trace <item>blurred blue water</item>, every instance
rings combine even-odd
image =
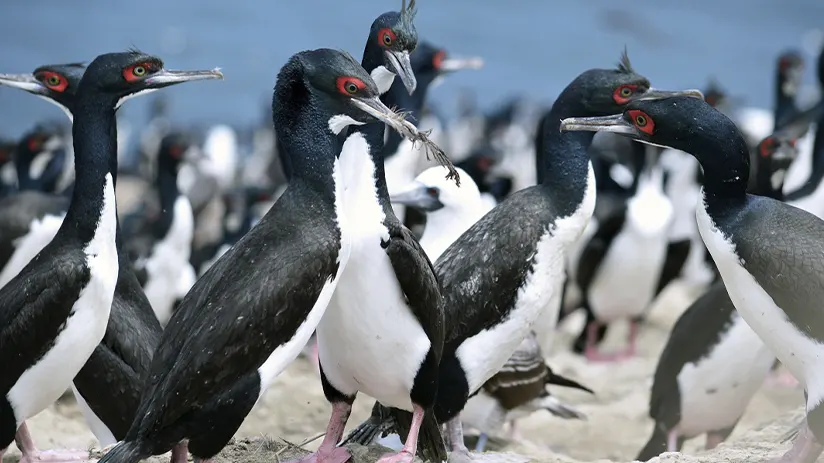
[[[416,23],[420,37],[447,48],[454,55],[480,55],[487,61],[484,70],[458,73],[434,90],[430,98],[446,109],[453,105],[457,88],[473,89],[482,107],[489,107],[511,95],[524,95],[536,101],[549,101],[576,75],[587,68],[613,66],[626,43],[635,67],[659,87],[703,87],[710,75],[716,77],[731,93],[745,97],[748,104],[770,107],[772,99],[773,62],[777,54],[787,47],[799,48],[806,32],[824,26],[824,0],[692,0],[688,2],[593,0],[573,2],[538,0],[496,1],[488,0],[420,0]],[[379,13],[399,7],[399,1],[151,0],[116,2],[109,0],[3,0],[0,4],[0,72],[27,72],[42,64],[89,60],[98,54],[134,46],[163,57],[169,68],[223,68],[226,81],[191,84],[164,91],[171,98],[173,119],[184,124],[228,123],[242,125],[259,121],[264,103],[269,100],[277,71],[293,52],[321,47],[344,48],[359,59],[370,23]],[[0,88],[0,136],[16,136],[44,117],[61,117],[57,108],[18,91]],[[129,101],[122,110],[135,122],[142,122],[150,97]],[[813,79],[812,66],[808,66],[807,81]]]

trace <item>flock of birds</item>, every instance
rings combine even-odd
[[[548,384],[593,391],[552,371],[543,358],[559,320],[582,307],[588,322],[572,348],[590,361],[617,361],[635,354],[635,338],[654,299],[675,279],[687,279],[707,288],[678,320],[660,357],[649,402],[654,433],[637,457],[643,462],[704,433],[710,449],[730,435],[755,392],[780,361],[805,390],[807,414],[782,462],[814,462],[824,447],[824,259],[824,124],[824,102],[802,110],[795,104],[804,62],[796,52],[781,54],[776,65],[776,111],[734,111],[720,89],[672,91],[659,90],[633,68],[625,52],[617,68],[586,70],[567,86],[540,120],[517,102],[490,116],[469,110],[448,125],[426,108],[426,91],[451,71],[481,68],[482,60],[448,58],[444,50],[417,39],[414,0],[400,10],[380,15],[371,25],[360,64],[345,52],[323,49],[295,53],[278,73],[269,121],[256,129],[242,161],[235,132],[227,126],[213,127],[200,146],[189,132],[173,129],[159,104],[140,143],[141,158],[131,158],[115,112],[129,98],[185,82],[224,78],[220,70],[170,71],[159,58],[136,50],[100,55],[88,64],[43,65],[29,74],[0,74],[0,85],[21,89],[58,105],[73,123],[69,134],[59,125],[41,124],[16,142],[0,142],[0,458],[15,441],[24,461],[85,461],[88,452],[68,450],[38,451],[25,423],[71,388],[89,426],[107,452],[100,462],[132,462],[171,451],[171,462],[208,462],[226,446],[257,401],[282,371],[302,353],[314,358],[332,415],[321,445],[305,462],[343,463],[351,457],[344,444],[382,442],[398,451],[380,462],[470,461],[478,457],[465,446],[463,425],[482,431],[475,452],[483,452],[487,437],[536,409],[567,418],[584,416],[546,391]],[[631,322],[626,350],[609,355],[598,348],[609,325],[619,319]],[[358,391],[377,399],[370,418],[344,437],[344,429]],[[824,53],[817,64],[824,89]],[[440,165],[426,168],[431,155]]]

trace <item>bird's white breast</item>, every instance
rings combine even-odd
[[[90,274],[89,282],[81,291],[62,330],[47,353],[34,365],[23,373],[8,393],[7,398],[13,407],[18,426],[25,420],[45,409],[61,396],[103,338],[107,326],[119,270],[115,241],[116,219],[116,206],[112,175],[107,173],[101,216],[93,237],[84,250]]]

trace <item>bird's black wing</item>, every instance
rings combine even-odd
[[[5,265],[11,257],[15,249],[14,242],[27,233],[33,220],[41,218],[48,214],[64,214],[68,207],[68,199],[62,197],[34,191],[26,191],[4,198],[0,210],[0,264]]]
[[[80,293],[90,280],[90,274],[82,250],[75,250],[52,243],[45,248],[16,276],[0,290],[0,369],[3,373],[0,377],[0,391],[7,392],[27,369],[48,352],[57,336],[64,328],[73,306],[79,297]]]
[[[262,220],[198,280],[183,300],[164,331],[152,363],[135,423],[129,432],[151,433],[176,424],[181,418],[190,417],[208,405],[218,395],[229,390],[240,379],[257,370],[274,350],[292,338],[315,304],[324,285],[336,276],[338,269],[339,234],[332,220],[335,211],[320,210],[323,206],[309,202],[298,206],[282,199],[289,194],[288,190]]]
[[[443,346],[444,332],[444,319],[441,304],[440,285],[435,275],[435,271],[425,252],[409,230],[400,223],[390,222],[386,224],[389,231],[389,240],[381,243],[389,258],[400,286],[407,300],[408,305],[429,338],[436,356],[436,361],[440,361]]]
[[[722,335],[733,321],[733,317],[738,316],[723,283],[719,281],[713,285],[684,312],[674,326],[659,359],[654,375],[654,382],[651,390],[649,415],[658,423],[663,424],[665,429],[671,429],[680,422],[680,394],[677,377],[686,364],[696,362],[709,354],[711,350],[720,340]]]
[[[489,394],[497,399],[500,404],[507,410],[511,410],[541,396],[545,391],[545,385],[549,371],[544,362],[537,339],[532,336],[528,336],[508,360],[498,373],[491,378],[483,385],[483,389]]]

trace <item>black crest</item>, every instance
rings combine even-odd
[[[627,50],[626,45],[621,56],[620,62],[618,64],[617,68],[619,72],[629,74],[634,74],[635,72],[633,68],[629,59]]]
[[[407,0],[402,0],[402,5],[400,13],[400,18],[405,27],[410,28],[412,27],[414,18],[417,12],[416,5],[416,0],[409,0],[409,3],[407,5]]]

